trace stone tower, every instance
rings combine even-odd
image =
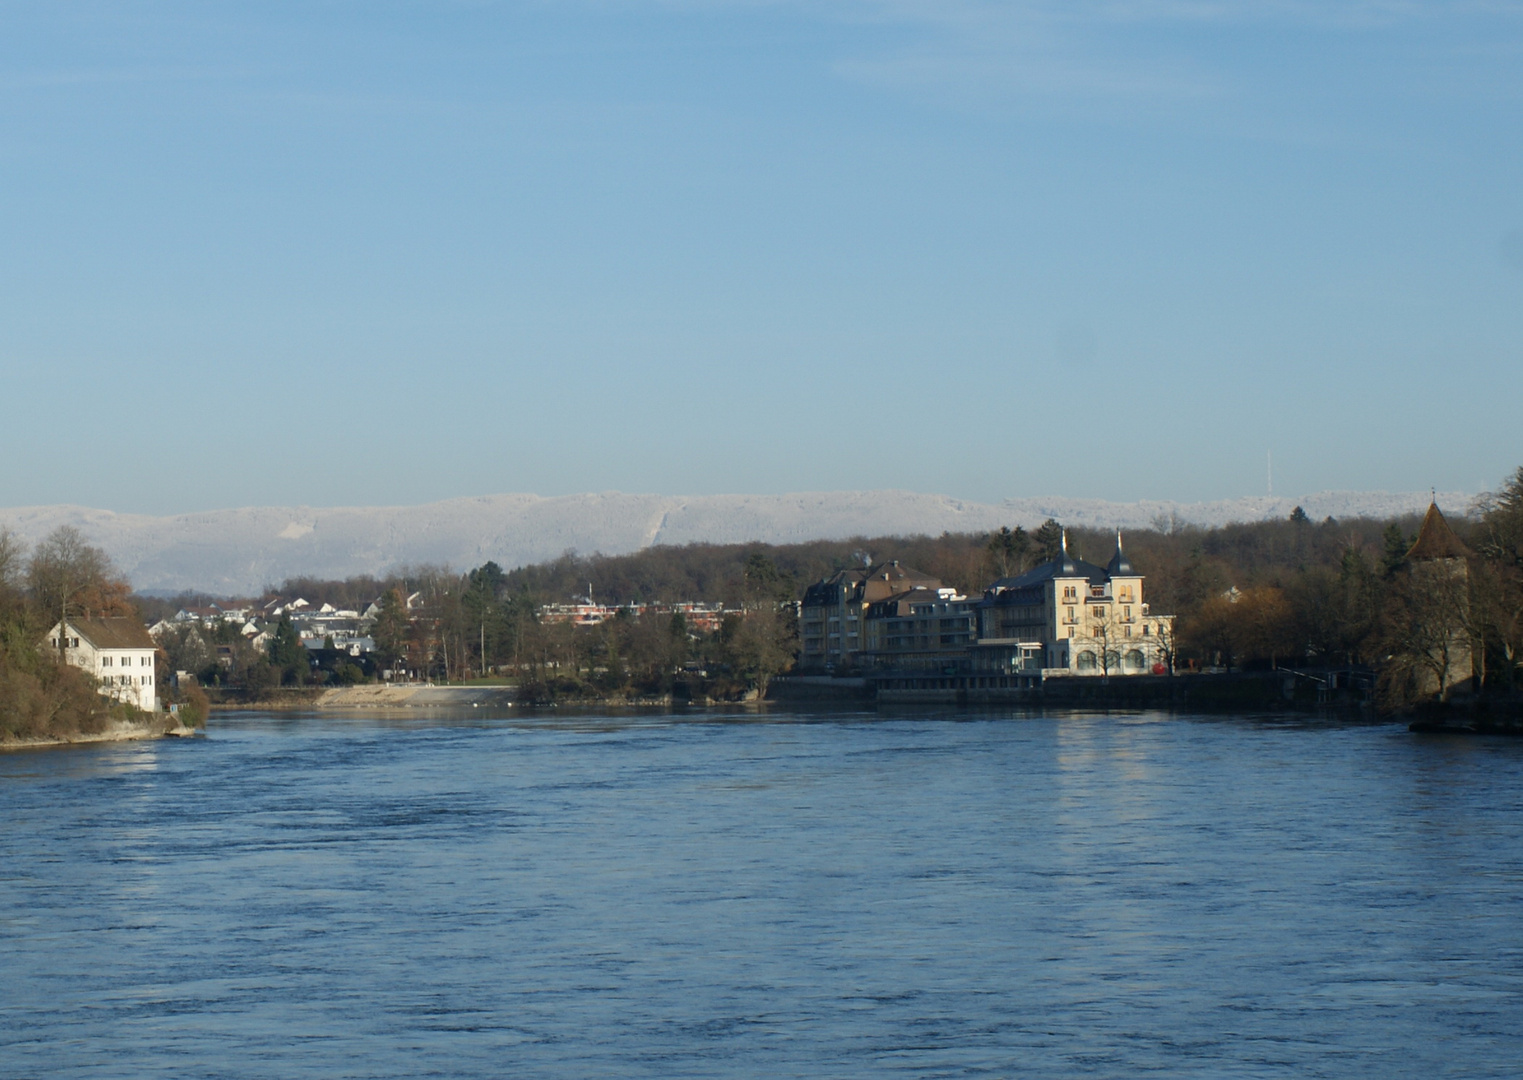
[[[1470,629],[1469,561],[1471,554],[1433,502],[1428,509],[1416,539],[1406,556],[1404,617],[1411,625],[1401,628],[1409,644],[1415,688],[1419,697],[1447,697],[1453,688],[1472,679],[1474,671]]]

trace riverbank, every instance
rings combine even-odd
[[[799,703],[858,702],[885,705],[1015,705],[1064,709],[1155,709],[1215,712],[1236,711],[1344,712],[1363,713],[1373,710],[1371,689],[1283,669],[1277,671],[1104,677],[1055,677],[1033,683],[1024,679],[928,673],[888,677],[783,676],[772,680],[768,699]]]
[[[321,693],[312,703],[312,707],[322,709],[381,708],[403,708],[513,706],[517,704],[517,687],[497,685],[469,686],[400,685],[362,685],[329,689]]]
[[[524,701],[517,686],[501,685],[369,684],[334,688],[281,688],[254,698],[237,689],[210,688],[206,691],[213,711],[270,711],[367,709],[564,707],[614,708],[661,708],[754,703],[760,700],[754,692],[737,702],[672,694],[629,697],[623,695],[556,697],[549,701]]]
[[[1412,732],[1427,734],[1469,734],[1523,736],[1523,696],[1515,693],[1465,696],[1442,702],[1432,702],[1415,709],[1415,718],[1408,726]]]
[[[938,676],[894,681],[916,683],[915,687],[881,686],[871,678],[809,675],[780,676],[771,680],[765,700],[790,704],[969,705],[1016,705],[1057,708],[1149,708],[1207,711],[1369,712],[1372,708],[1370,690],[1346,685],[1328,686],[1328,680],[1308,677],[1288,670],[1258,672],[1100,678],[1052,678],[1033,686],[1002,688],[969,684],[996,680]],[[659,708],[759,703],[754,691],[738,701],[677,693],[631,697],[623,695],[554,696],[548,700],[526,700],[517,686],[497,684],[448,685],[388,683],[326,688],[277,688],[254,698],[238,689],[207,688],[212,709],[220,711],[257,709],[263,711],[458,708]]]
[[[146,722],[120,722],[109,725],[100,732],[16,739],[0,741],[0,752],[80,745],[134,741],[170,737],[193,737],[201,734],[201,730],[183,726],[177,718],[166,717]]]

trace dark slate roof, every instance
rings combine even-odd
[[[819,606],[834,603],[838,595],[837,589],[843,584],[849,587],[859,585],[867,573],[861,568],[849,568],[838,571],[829,577],[809,586],[805,591],[803,599],[803,606]]]
[[[1055,578],[1085,578],[1095,584],[1104,583],[1108,578],[1107,569],[1063,553],[1056,558],[1016,577],[999,579],[990,586],[990,592],[1000,592],[1020,589],[1040,584]]]
[[[98,649],[156,649],[157,645],[138,619],[119,617],[102,618],[70,618],[67,623],[82,638]]]
[[[1469,558],[1471,553],[1454,532],[1435,504],[1431,503],[1425,516],[1415,542],[1406,555],[1409,560],[1457,558]]]
[[[1112,577],[1119,576],[1133,576],[1135,572],[1128,558],[1124,552],[1120,529],[1116,533],[1116,550],[1105,569],[1108,575]]]
[[[864,569],[850,569],[839,571],[830,577],[807,588],[803,600],[804,606],[818,606],[836,602],[838,587],[845,585],[850,599],[874,602],[915,587],[934,589],[942,587],[941,580],[902,565],[896,560]]]

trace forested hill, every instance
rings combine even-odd
[[[1328,516],[1384,518],[1425,509],[1427,493],[1323,492],[1295,500],[1265,496],[1198,503],[1159,501],[1118,502],[1066,497],[1008,499],[998,503],[979,503],[939,495],[899,491],[852,491],[801,494],[676,496],[609,493],[564,496],[506,495],[456,499],[421,506],[328,508],[266,507],[153,517],[62,506],[0,509],[0,526],[33,545],[62,525],[76,528],[88,542],[103,549],[141,592],[199,590],[219,595],[245,594],[305,573],[331,579],[385,574],[407,565],[449,566],[460,571],[492,561],[505,568],[547,562],[568,550],[621,555],[653,547],[757,543],[806,546],[820,538],[850,545],[849,537],[986,532],[1004,527],[1033,529],[1050,516],[1070,526],[1146,528],[1157,522],[1186,521],[1203,526],[1284,518],[1297,503],[1316,521]],[[1440,492],[1440,504],[1453,513],[1468,510],[1472,495]]]
[[[642,600],[737,600],[749,590],[747,572],[762,557],[798,595],[804,587],[842,568],[892,560],[935,576],[967,595],[978,595],[997,577],[1035,565],[1044,555],[1033,529],[1023,551],[1008,553],[1003,564],[994,533],[949,533],[936,537],[879,536],[783,545],[758,544],[662,546],[620,556],[565,557],[508,572],[508,590],[528,592],[546,602],[563,602],[592,590],[595,600],[620,603]],[[1136,568],[1147,577],[1147,592],[1156,610],[1167,612],[1194,605],[1217,591],[1288,585],[1305,572],[1318,568],[1338,570],[1352,550],[1374,568],[1382,565],[1392,528],[1409,544],[1421,517],[1413,514],[1390,520],[1314,521],[1285,519],[1204,529],[1188,526],[1166,532],[1150,529],[1126,531],[1122,540]],[[1069,528],[1070,549],[1085,558],[1104,564],[1115,548],[1114,532]],[[1463,533],[1467,522],[1455,517],[1454,524]]]
[[[939,536],[879,536],[789,544],[697,544],[653,547],[625,555],[567,555],[507,571],[504,591],[544,603],[562,603],[591,593],[598,602],[669,601],[737,601],[752,591],[760,559],[777,582],[768,592],[800,595],[804,587],[842,568],[892,560],[931,574],[970,596],[980,593],[994,578],[1034,565],[1044,555],[1037,529],[1029,531],[1024,549],[1000,554],[995,533],[946,533]],[[1168,531],[1145,529],[1125,531],[1124,544],[1136,568],[1147,577],[1147,592],[1157,611],[1186,609],[1207,596],[1233,587],[1286,586],[1308,571],[1341,568],[1352,551],[1373,568],[1381,566],[1392,533],[1409,541],[1421,518],[1414,514],[1388,520],[1278,520],[1205,529],[1187,525]],[[440,567],[421,567],[398,574],[331,580],[308,576],[285,579],[274,592],[343,608],[360,608],[392,586],[414,588],[448,574]],[[1115,548],[1114,532],[1069,527],[1070,549],[1086,558],[1103,563]],[[187,594],[162,600],[138,598],[146,609],[171,613],[178,603],[204,603],[210,597]],[[1464,535],[1468,521],[1455,515],[1451,520]]]

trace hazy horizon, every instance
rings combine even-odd
[[[159,519],[250,510],[306,510],[319,511],[417,509],[445,503],[521,498],[542,501],[564,501],[593,497],[623,497],[680,500],[703,500],[721,498],[755,499],[892,494],[944,499],[978,505],[1024,504],[1035,502],[1066,502],[1132,506],[1146,505],[1203,506],[1265,502],[1282,502],[1322,496],[1393,497],[1428,495],[1427,489],[1415,488],[1400,490],[1368,490],[1326,489],[1319,491],[1263,491],[1213,499],[1183,499],[1166,497],[1106,499],[1087,495],[1047,492],[985,500],[967,498],[948,492],[894,488],[776,491],[669,492],[612,489],[553,493],[530,491],[476,492],[408,502],[265,503],[192,506],[159,512],[122,510],[108,506],[61,502],[0,506],[0,514],[17,511],[71,508],[127,517],[146,517]],[[1473,502],[1487,491],[1433,491],[1445,513],[1467,514]]]
[[[510,567],[553,560],[564,552],[623,554],[649,547],[701,543],[791,543],[855,537],[980,533],[1018,524],[1032,529],[1051,516],[1067,525],[1105,530],[1150,528],[1161,519],[1206,526],[1287,516],[1298,502],[1313,519],[1390,518],[1422,511],[1429,493],[1332,493],[1250,498],[1205,503],[1121,502],[1055,497],[982,503],[902,490],[783,495],[662,496],[605,492],[556,497],[520,495],[481,496],[399,507],[252,507],[156,517],[64,506],[0,509],[0,523],[24,543],[37,543],[60,525],[73,526],[103,549],[139,590],[161,592],[199,589],[223,595],[243,595],[269,582],[307,574],[331,578],[380,573],[402,565],[434,564],[465,568],[491,560]],[[1468,509],[1469,495],[1447,492],[1438,497],[1451,514]]]

